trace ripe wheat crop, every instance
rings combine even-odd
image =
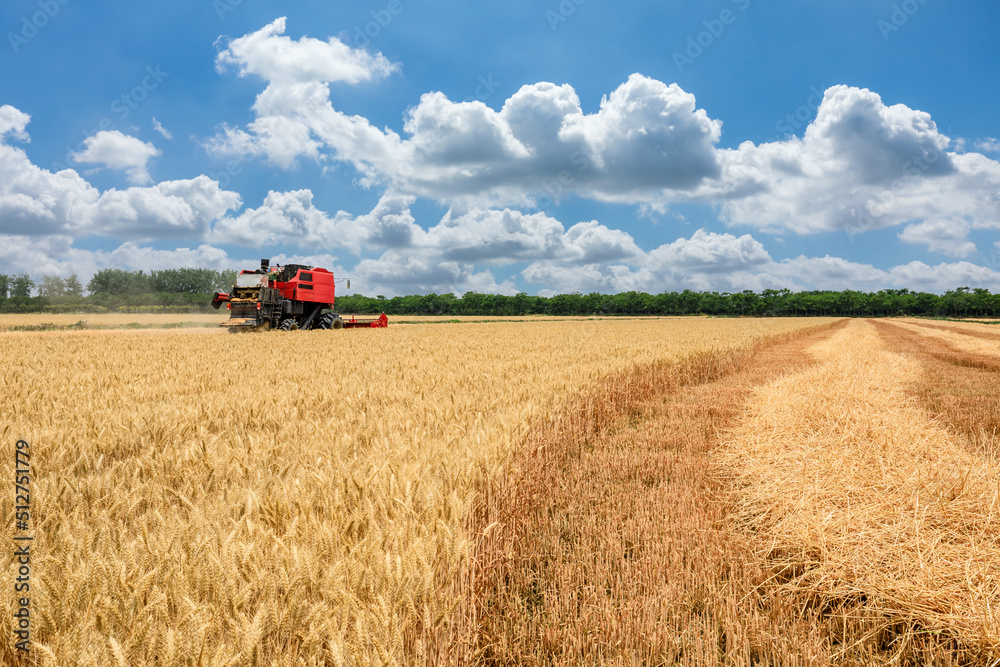
[[[101,327],[120,327],[132,324],[147,326],[156,325],[174,325],[182,323],[193,323],[206,326],[211,326],[224,319],[224,315],[213,313],[170,314],[150,313],[29,313],[25,314],[0,314],[0,332],[12,329],[14,327],[38,327],[49,325],[63,327],[83,322],[88,326]]]
[[[231,336],[210,333],[70,332],[0,334],[0,383],[4,388],[0,425],[5,443],[24,437],[33,444],[33,515],[37,530],[32,586],[34,656],[40,663],[86,665],[402,664],[432,663],[452,635],[470,541],[463,528],[476,496],[505,474],[505,463],[530,427],[580,392],[635,367],[749,346],[756,339],[817,324],[815,320],[715,320],[711,319],[442,324],[402,326],[376,331],[274,333]],[[0,663],[14,661],[10,624],[0,625]],[[2,535],[5,592],[11,588],[11,529]],[[0,498],[0,524],[12,526],[12,498]]]

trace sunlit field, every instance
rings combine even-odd
[[[0,332],[23,330],[29,328],[44,328],[50,325],[54,328],[63,328],[75,326],[81,329],[112,329],[139,326],[145,328],[162,327],[166,328],[187,327],[208,329],[228,320],[229,312],[222,308],[219,313],[169,314],[145,313],[95,313],[61,314],[30,313],[26,314],[0,314]],[[561,321],[589,321],[609,319],[618,321],[633,320],[696,319],[689,317],[582,317],[537,315],[515,316],[442,316],[392,315],[389,320],[391,325],[407,326],[412,324],[435,323],[528,322]]]
[[[36,665],[396,664],[987,665],[1000,658],[1000,531],[994,529],[1000,473],[1000,333],[989,325],[925,320],[615,318],[411,318],[393,318],[388,329],[228,334],[218,327],[166,329],[178,316],[119,316],[152,329],[101,328],[2,332],[0,428],[9,444],[24,437],[32,446],[32,655]],[[6,587],[14,587],[13,505],[1,499]],[[15,655],[11,623],[0,624],[0,664],[33,664]]]
[[[471,601],[459,652],[476,664],[565,665],[630,664],[703,665],[1000,665],[1000,531],[996,527],[1000,462],[1000,338],[974,326],[912,320],[845,320],[763,343],[750,354],[715,355],[664,369],[638,369],[617,378],[601,392],[584,396],[555,422],[533,430],[508,468],[502,484],[477,506]]]
[[[0,420],[7,441],[24,438],[32,444],[34,473],[33,639],[40,659],[48,664],[370,664],[431,663],[459,656],[465,620],[472,509],[508,475],[508,463],[531,429],[550,420],[582,393],[599,396],[637,368],[670,368],[686,359],[728,358],[749,351],[757,340],[822,324],[818,319],[724,320],[698,319],[544,321],[427,326],[392,326],[387,329],[227,335],[205,332],[22,332],[5,334],[0,379],[5,389]],[[0,624],[0,658],[13,661],[11,625]],[[152,323],[194,317],[124,315],[113,321]],[[4,533],[5,572],[11,577],[12,530]],[[3,525],[12,525],[10,497],[3,497]]]
[[[49,324],[61,327],[82,323],[86,326],[105,327],[120,327],[132,324],[147,326],[156,325],[176,325],[182,323],[189,323],[201,326],[212,326],[224,320],[229,315],[225,310],[221,315],[216,313],[172,314],[122,313],[87,313],[65,314],[30,313],[24,314],[0,314],[0,332],[14,327],[39,326]]]

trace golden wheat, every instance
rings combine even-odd
[[[378,331],[272,333],[237,336],[134,332],[2,334],[0,427],[6,440],[25,438],[33,444],[36,559],[32,576],[36,657],[45,664],[398,664],[435,661],[460,599],[456,586],[470,543],[461,528],[479,488],[504,475],[504,462],[529,427],[581,389],[638,366],[704,351],[746,346],[754,339],[817,324],[814,320],[710,320],[706,319],[498,323],[400,326]],[[10,626],[0,625],[0,658],[11,659]],[[10,530],[3,537],[5,572],[12,572]],[[12,503],[4,496],[0,520],[11,526]]]
[[[1000,394],[996,390],[1000,357],[958,351],[945,341],[916,334],[909,330],[886,323],[878,323],[879,331],[893,349],[913,355],[923,365],[923,373],[917,382],[911,384],[911,390],[923,408],[963,438],[969,450],[983,456],[1000,458]],[[989,333],[975,333],[982,336],[997,336]]]
[[[83,322],[88,326],[107,327],[119,327],[131,324],[148,325],[176,325],[182,323],[193,323],[209,326],[225,320],[229,313],[223,309],[221,314],[215,313],[168,314],[158,313],[54,313],[4,314],[0,315],[0,332],[15,327],[54,325],[63,327]]]
[[[808,607],[843,613],[844,628],[869,622],[867,642],[875,644],[890,631],[892,653],[902,656],[926,633],[955,639],[956,654],[970,659],[1000,653],[1000,615],[994,604],[1000,592],[1000,534],[994,529],[1000,467],[995,460],[974,455],[966,443],[924,413],[910,393],[923,370],[912,357],[888,350],[872,324],[856,321],[827,341],[811,348],[822,364],[761,388],[727,441],[723,456],[734,472],[745,524],[753,530],[761,558],[771,563],[778,591]]]
[[[174,326],[181,324],[215,325],[228,319],[228,311],[223,309],[218,313],[37,313],[12,313],[0,314],[0,332],[7,331],[15,327],[38,327],[49,325],[64,327],[84,322],[84,326],[118,328],[130,325],[155,326]],[[428,316],[420,315],[390,316],[390,323],[401,326],[428,323],[473,323],[492,322],[590,321],[609,320],[620,322],[638,320],[660,321],[674,319],[678,320],[697,321],[689,317],[589,317],[585,316],[571,317],[540,315],[510,316],[476,316],[454,315]]]
[[[719,433],[737,415],[751,387],[811,363],[803,348],[844,322],[773,338],[748,349],[700,355],[660,367],[638,369],[611,381],[596,412],[584,395],[561,419],[532,430],[505,480],[479,503],[475,515],[476,542],[470,575],[471,604],[464,610],[468,631],[455,652],[474,665],[685,665],[828,664],[830,645],[822,623],[754,586],[766,578],[730,521],[726,487],[712,469],[711,453]]]
[[[1000,331],[994,327],[969,323],[950,323],[946,326],[932,325],[917,321],[893,321],[893,324],[912,332],[945,342],[959,351],[996,356],[1000,355],[1000,341],[997,336]]]

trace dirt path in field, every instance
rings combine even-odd
[[[472,591],[458,662],[478,664],[687,664],[691,665],[990,664],[1000,651],[1000,553],[1000,468],[995,457],[1000,416],[996,357],[915,326],[856,320],[788,336],[743,356],[699,361],[646,388],[649,399],[626,402],[593,426],[579,415],[553,430],[535,434],[505,487],[489,490],[471,529],[484,535],[473,552]]]

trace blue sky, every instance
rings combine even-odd
[[[600,0],[444,2],[397,0],[346,3],[204,0],[167,3],[85,3],[80,0],[13,0],[0,10],[0,258],[7,273],[78,275],[85,280],[99,268],[253,267],[261,257],[330,266],[365,294],[484,291],[541,293],[689,289],[876,289],[896,287],[941,291],[962,285],[1000,289],[1000,131],[995,111],[1000,101],[1000,14],[992,3],[932,0],[820,3],[735,0],[611,4]]]

